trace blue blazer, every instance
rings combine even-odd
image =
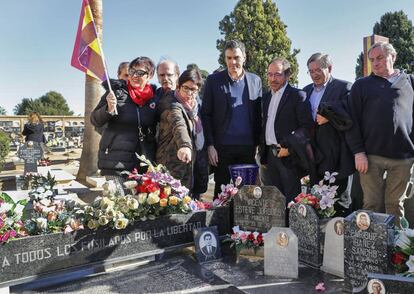
[[[215,145],[218,141],[219,137],[225,132],[230,122],[232,114],[230,91],[230,78],[227,70],[226,70],[209,75],[206,81],[202,103],[201,113],[205,138],[206,142],[206,146]],[[252,73],[245,72],[246,86],[247,84],[249,95],[249,101],[248,105],[249,119],[252,125],[255,143],[258,146],[261,126],[261,115],[260,110],[262,91],[262,83],[260,77]]]

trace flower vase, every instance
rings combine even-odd
[[[262,246],[255,251],[253,248],[244,248],[240,250],[239,255],[254,256],[260,257],[264,257],[264,247]]]

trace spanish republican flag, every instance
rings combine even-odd
[[[103,52],[96,30],[91,9],[88,0],[83,0],[79,22],[76,39],[71,61],[72,66],[99,80],[104,81],[108,79],[108,77],[104,59]]]

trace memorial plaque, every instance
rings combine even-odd
[[[273,227],[264,237],[264,274],[269,275],[286,278],[298,278],[298,239],[291,229],[285,228]]]
[[[414,277],[405,277],[397,275],[380,274],[372,273],[367,273],[367,281],[365,287],[354,293],[361,294],[373,294],[371,293],[380,294],[414,294]]]
[[[217,259],[221,257],[221,248],[216,226],[212,227],[196,228],[193,231],[194,235],[195,251],[197,259],[200,263],[211,261]]]
[[[262,187],[250,185],[244,185],[239,191],[234,200],[234,224],[239,225],[242,230],[266,232],[273,227],[286,227],[285,220],[285,198],[281,192],[274,186],[262,186]]]
[[[31,173],[37,173],[37,162],[42,158],[43,154],[42,150],[39,143],[37,142],[28,141],[25,144],[20,147],[18,154],[19,158],[23,159],[24,161],[24,174]]]
[[[160,253],[160,249],[188,245],[193,242],[193,229],[216,225],[220,236],[230,233],[229,220],[229,210],[227,206],[213,210],[196,212],[189,214],[177,214],[160,217],[151,221],[139,221],[123,230],[118,230],[103,228],[93,231],[87,229],[68,234],[59,233],[21,238],[13,240],[1,245],[0,264],[0,287],[18,283],[18,279],[42,275],[72,267],[109,260],[114,261],[120,259],[145,257]]]
[[[344,257],[345,279],[345,286],[344,290],[349,292],[353,291],[358,292],[362,291],[366,286],[367,282],[367,272],[378,273],[389,273],[392,268],[389,258],[394,236],[393,230],[394,226],[394,216],[366,211],[361,210],[352,213],[344,219],[345,228],[344,235]]]
[[[321,268],[322,271],[344,278],[344,221],[342,217],[335,217],[328,222],[326,228],[324,244],[323,264]]]
[[[298,238],[299,252],[299,261],[304,263],[313,267],[320,267],[322,263],[323,250],[324,230],[326,223],[331,219],[324,219],[320,220],[315,210],[311,206],[296,203],[291,206],[289,214],[289,226]]]

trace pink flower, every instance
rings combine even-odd
[[[16,237],[17,234],[15,230],[11,230],[10,233],[10,237],[12,238]]]
[[[324,283],[325,282],[320,282],[315,286],[315,290],[319,291],[317,292],[322,292],[326,290]]]
[[[7,242],[10,236],[10,232],[8,231],[6,231],[3,235],[2,241],[5,242]]]
[[[64,234],[66,234],[74,231],[70,225],[66,225],[64,232]]]
[[[255,246],[259,245],[259,242],[256,240],[254,240],[253,243]]]
[[[240,236],[240,237],[242,241],[246,241],[248,236],[247,234],[243,232]]]
[[[238,237],[238,233],[234,233],[236,234],[232,234],[231,237],[232,240],[237,240],[239,236]]]

